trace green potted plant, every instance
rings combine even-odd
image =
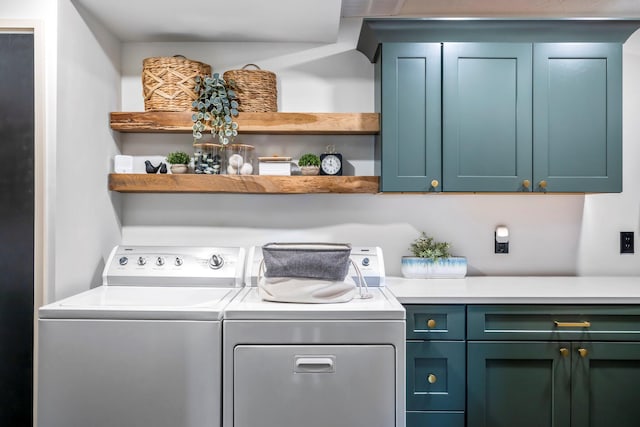
[[[402,275],[407,278],[462,278],[466,276],[467,266],[466,258],[454,256],[450,255],[450,243],[446,242],[437,242],[433,237],[427,236],[425,232],[421,232],[420,236],[412,242],[409,248],[413,256],[403,256],[401,268]]]
[[[232,119],[238,115],[238,103],[233,80],[226,81],[217,73],[212,74],[214,75],[194,78],[196,82],[195,91],[198,95],[198,99],[192,102],[192,106],[195,111],[192,116],[193,125],[192,132],[195,142],[201,138],[208,126],[213,137],[218,139],[225,146],[231,142],[238,135],[238,124]]]
[[[171,172],[175,174],[187,173],[187,166],[190,161],[190,157],[187,153],[179,151],[175,151],[177,152],[172,152],[167,155],[167,161],[171,166]]]
[[[298,161],[298,165],[300,169],[302,175],[317,175],[319,172],[320,160],[318,156],[312,153],[307,153],[302,155]]]

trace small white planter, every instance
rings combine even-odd
[[[465,278],[467,270],[467,261],[465,257],[452,257],[440,259],[436,261],[426,258],[404,256],[402,259],[401,269],[402,275],[406,278],[424,279],[425,278]]]
[[[318,175],[319,173],[319,167],[317,166],[302,166],[300,167],[301,175],[309,176]]]
[[[172,174],[182,174],[186,173],[188,169],[187,165],[183,164],[172,164],[170,167]]]

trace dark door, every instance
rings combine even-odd
[[[33,341],[34,266],[34,34],[18,34],[0,33],[0,158],[3,162],[0,171],[0,426],[26,427],[32,425]]]
[[[495,342],[469,342],[467,348],[468,361],[467,370],[467,427],[566,427],[570,426],[571,396],[571,375],[570,344],[565,342],[527,342],[521,341]]]

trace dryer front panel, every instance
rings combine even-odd
[[[233,406],[234,427],[276,426],[283,427],[317,427],[338,426],[361,427],[394,427],[396,420],[396,407],[395,348],[390,345],[238,345],[234,349],[234,369]]]

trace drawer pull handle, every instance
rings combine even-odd
[[[436,324],[437,324],[435,320],[433,319],[429,319],[427,322],[427,326],[430,328],[435,328]]]
[[[575,322],[566,322],[554,321],[555,326],[558,327],[566,327],[570,328],[577,327],[583,327],[587,328],[591,326],[591,324],[589,321]]]
[[[583,358],[585,358],[588,354],[588,350],[584,348],[579,348],[578,351],[579,355]]]
[[[567,357],[569,355],[569,351],[568,349],[563,347],[564,348],[560,348],[560,353],[563,357]]]
[[[437,377],[433,374],[429,374],[427,378],[427,381],[431,384],[433,384],[437,382]]]
[[[434,178],[431,182],[431,187],[433,188],[437,188],[439,185],[439,181],[435,179]]]

